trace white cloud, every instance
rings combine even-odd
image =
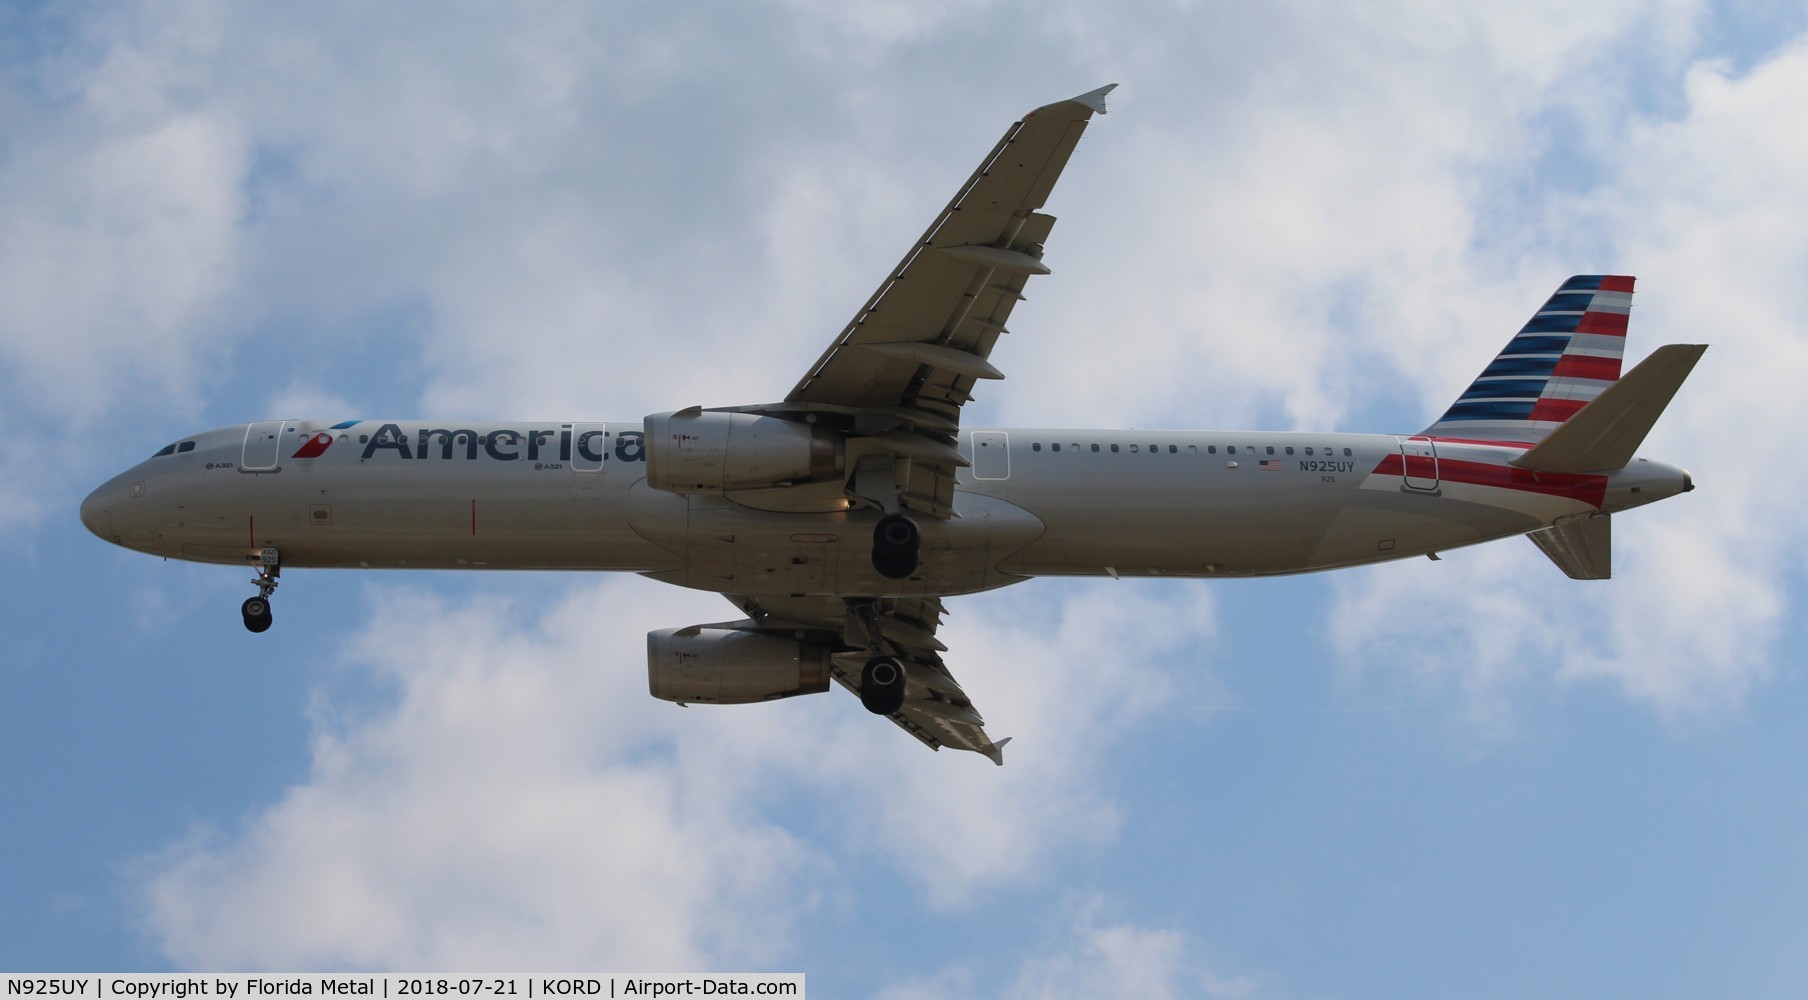
[[[1227,975],[1207,967],[1199,958],[1196,946],[1180,931],[1120,923],[1102,924],[1096,920],[1098,904],[1081,908],[1071,922],[1066,939],[1058,939],[1046,952],[1023,963],[1005,996],[1017,1000],[1078,996],[1156,998],[1201,997],[1217,1000],[1245,1000],[1262,995],[1259,981],[1245,974]]]
[[[40,413],[86,423],[112,407],[112,396],[128,391],[149,392],[194,410],[197,352],[218,340],[215,307],[233,278],[240,204],[237,184],[246,163],[244,140],[229,123],[199,114],[161,114],[88,134],[39,136],[45,147],[15,157],[0,167],[0,183],[10,190],[0,205],[0,353],[7,359],[8,392]]]
[[[295,380],[269,396],[267,415],[272,417],[317,419],[328,416],[368,412],[368,408],[351,402],[339,393],[316,384]]]
[[[598,630],[599,622],[664,618],[678,602],[660,588],[621,582],[588,589],[544,613],[492,601],[450,602],[420,594],[378,592],[371,626],[350,643],[353,660],[396,689],[393,706],[350,710],[322,694],[311,771],[306,781],[226,835],[198,835],[157,860],[146,888],[151,922],[171,959],[188,967],[317,968],[648,968],[752,967],[788,946],[796,921],[807,916],[823,871],[795,836],[747,811],[750,799],[696,768],[674,736],[680,710],[647,699],[636,668],[637,631]]]
[[[1058,336],[1061,348],[1022,363],[1053,390],[1040,400],[1013,399],[1012,409],[1054,405],[1092,422],[1122,420],[1125,413],[1223,423],[1257,415],[1301,428],[1334,425],[1353,403],[1398,396],[1401,382],[1373,375],[1378,360],[1411,377],[1470,353],[1452,333],[1474,323],[1461,309],[1503,282],[1501,255],[1476,245],[1484,218],[1539,162],[1544,120],[1583,81],[1612,80],[1629,21],[1667,32],[1682,16],[1664,5],[1628,4],[1576,13],[1555,8],[1451,12],[1442,7],[1406,4],[1387,9],[1276,10],[1254,18],[1232,14],[1178,25],[1169,46],[1149,53],[1146,38],[1123,26],[1097,43],[1140,53],[1137,79],[1117,95],[1123,111],[1094,124],[1053,206],[1064,217],[1051,250],[1062,288],[1033,284],[1032,302],[1052,294],[1074,307],[1038,317],[1038,340]],[[1223,94],[1202,98],[1198,71],[1175,57],[1188,44],[1198,44],[1211,64],[1232,66]],[[1520,296],[1506,299],[1514,323],[1528,307]],[[1425,379],[1442,403],[1449,380]],[[1541,293],[1560,275],[1543,274],[1534,281]],[[1099,331],[1109,331],[1112,350],[1099,351]]]
[[[994,738],[1012,737],[1004,769],[965,767],[963,761],[940,761],[925,767],[915,743],[869,725],[837,735],[835,746],[860,745],[862,766],[852,770],[829,758],[813,778],[861,801],[845,818],[853,841],[871,844],[918,881],[933,906],[965,907],[997,884],[1037,884],[1051,858],[1080,844],[1097,846],[1115,839],[1121,821],[1115,793],[1100,779],[1113,748],[1173,711],[1196,726],[1227,703],[1208,655],[1217,621],[1209,589],[1185,585],[1167,590],[1145,583],[1068,585],[1057,600],[1052,584],[1030,584],[1009,592],[950,601],[952,617],[939,633],[951,648],[950,666],[984,714]]]
[[[967,905],[995,885],[1042,881],[1048,859],[1115,834],[1115,794],[1101,782],[1101,759],[1176,691],[1198,692],[1202,665],[1175,654],[1212,629],[1211,606],[1198,596],[1176,599],[1097,585],[1073,589],[1059,613],[1000,628],[980,624],[948,630],[957,671],[995,719],[1020,737],[1005,769],[968,754],[931,754],[894,727],[866,714],[844,693],[762,706],[684,711],[645,694],[642,630],[712,619],[715,602],[631,579],[586,586],[558,605],[540,610],[490,598],[458,602],[400,591],[376,591],[369,623],[348,643],[352,664],[395,689],[392,706],[349,705],[321,690],[310,775],[232,831],[200,833],[152,861],[145,886],[151,922],[163,950],[184,967],[649,968],[762,967],[797,948],[796,930],[835,883],[870,867],[903,872],[938,906]],[[800,826],[788,790],[802,780],[829,819],[813,832]],[[990,613],[1035,607],[989,598]],[[1183,639],[1147,626],[1176,620]]]
[[[1789,453],[1807,409],[1795,384],[1808,365],[1808,339],[1800,326],[1808,301],[1797,278],[1808,264],[1808,234],[1783,220],[1808,216],[1808,141],[1775,123],[1808,95],[1808,50],[1797,44],[1736,78],[1714,63],[1690,71],[1686,114],[1673,121],[1633,118],[1600,186],[1565,202],[1551,217],[1561,243],[1569,225],[1609,233],[1619,261],[1642,276],[1631,344],[1634,357],[1663,342],[1707,342],[1713,345],[1648,441],[1644,452],[1692,467],[1698,491],[1616,518],[1616,582],[1572,584],[1527,547],[1473,554],[1434,569],[1417,563],[1341,577],[1337,613],[1353,639],[1343,651],[1354,660],[1392,659],[1460,678],[1473,710],[1495,728],[1511,713],[1513,684],[1606,680],[1668,717],[1717,714],[1736,707],[1773,671],[1773,644],[1803,570],[1796,553],[1808,537],[1808,517],[1792,499],[1808,487],[1808,474],[1791,464],[1766,461],[1763,456]]]

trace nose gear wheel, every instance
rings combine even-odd
[[[258,575],[251,581],[258,590],[258,595],[247,599],[241,604],[241,612],[246,630],[255,633],[261,633],[268,630],[273,622],[270,599],[279,584],[280,564],[277,551],[272,548],[265,548],[260,555],[260,563],[257,568]]]

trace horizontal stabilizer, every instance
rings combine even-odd
[[[1666,345],[1655,352],[1579,410],[1535,446],[1511,461],[1512,466],[1533,471],[1575,473],[1624,469],[1708,345]]]
[[[1600,514],[1563,522],[1532,532],[1527,536],[1560,568],[1573,580],[1602,580],[1612,578],[1611,515]]]

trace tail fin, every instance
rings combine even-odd
[[[1426,435],[1533,443],[1544,438],[1619,378],[1635,278],[1629,276],[1582,275],[1569,278],[1535,314],[1439,420],[1422,432]]]

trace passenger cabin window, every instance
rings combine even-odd
[[[1177,446],[1173,445],[1169,445],[1168,450],[1170,454],[1174,454],[1178,452]],[[1192,451],[1194,446],[1189,446],[1189,449]]]
[[[1053,452],[1059,452],[1061,449],[1061,445],[1058,443],[1054,443],[1051,445]]]
[[[1110,451],[1114,453],[1120,452],[1119,445],[1115,443],[1110,445]]]
[[[1347,447],[1343,449],[1343,455],[1347,457],[1353,456],[1351,449]]]
[[[1032,451],[1036,452],[1040,452],[1042,448],[1042,444],[1038,442],[1032,444]]]
[[[1272,455],[1275,454],[1275,448],[1272,446],[1266,446],[1265,450],[1266,454]]]
[[[1217,447],[1214,445],[1209,445],[1207,449],[1208,454],[1217,454]]]
[[[1304,450],[1304,454],[1309,457],[1314,454],[1313,448],[1308,446]]]
[[[1227,446],[1227,454],[1233,455],[1237,454],[1237,450],[1236,446]]]
[[[1090,445],[1090,450],[1095,453],[1100,450],[1099,446],[1096,442]]]

